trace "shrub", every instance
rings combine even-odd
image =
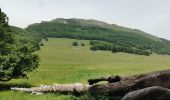
[[[85,44],[83,43],[81,43],[81,46],[85,46]]]
[[[43,37],[44,40],[47,41],[48,41],[48,38],[47,37]]]
[[[44,44],[42,43],[40,43],[40,46],[44,46]]]
[[[77,41],[75,41],[71,44],[74,46],[78,46],[79,45]]]

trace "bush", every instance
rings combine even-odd
[[[48,41],[48,38],[46,36],[45,41]]]
[[[48,38],[47,37],[43,37],[44,40],[47,41],[48,41]]]
[[[78,46],[78,42],[76,41],[75,41],[71,44],[74,46]]]
[[[85,44],[83,43],[81,43],[81,46],[85,46]]]
[[[44,46],[44,44],[42,43],[40,43],[40,46]]]

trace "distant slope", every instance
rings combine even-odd
[[[73,19],[66,19],[58,18],[60,19],[55,19],[51,21],[43,21],[43,22],[30,25],[25,30],[36,33],[41,34],[42,37],[46,36],[49,37],[58,37],[63,38],[61,37],[71,38],[82,39],[95,40],[106,41],[111,43],[116,46],[123,47],[129,49],[148,50],[155,53],[162,54],[170,54],[170,41],[163,39],[161,39],[152,35],[146,33],[142,31],[136,29],[132,29],[119,26],[118,25],[108,24],[107,23],[95,20],[74,19]]]
[[[85,26],[98,26],[104,28],[113,29],[118,31],[131,32],[139,34],[147,37],[153,40],[157,41],[161,41],[161,39],[155,36],[154,36],[142,31],[141,30],[128,28],[114,24],[109,24],[105,22],[99,21],[92,19],[87,20],[83,19],[79,19],[73,18],[74,19],[69,19],[57,18],[59,19],[55,19],[50,22],[53,22],[58,23],[67,24],[71,23],[78,24]]]

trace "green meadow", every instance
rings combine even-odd
[[[41,50],[37,51],[36,53],[40,56],[41,60],[40,65],[38,69],[30,73],[29,74],[29,79],[14,79],[8,82],[0,82],[0,88],[3,88],[4,90],[0,92],[0,100],[57,100],[65,100],[72,99],[73,97],[69,95],[70,96],[55,94],[51,93],[42,95],[32,95],[28,93],[19,92],[8,90],[12,86],[25,87],[38,86],[41,84],[46,84],[48,85],[58,83],[75,83],[80,82],[86,84],[87,84],[87,79],[92,78],[111,75],[119,75],[124,76],[142,73],[160,70],[166,69],[170,69],[170,56],[153,54],[150,56],[143,56],[124,53],[112,53],[108,51],[91,51],[90,49],[89,40],[77,40],[79,44],[83,43],[86,45],[84,46],[72,46],[72,42],[76,41],[74,40],[76,39],[58,38],[49,38],[49,41],[43,41],[44,46],[41,47]]]

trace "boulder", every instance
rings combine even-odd
[[[152,86],[154,87],[143,88],[145,89],[138,90],[131,92],[130,92],[124,96],[122,100],[170,100],[170,89],[165,88],[157,86]]]

